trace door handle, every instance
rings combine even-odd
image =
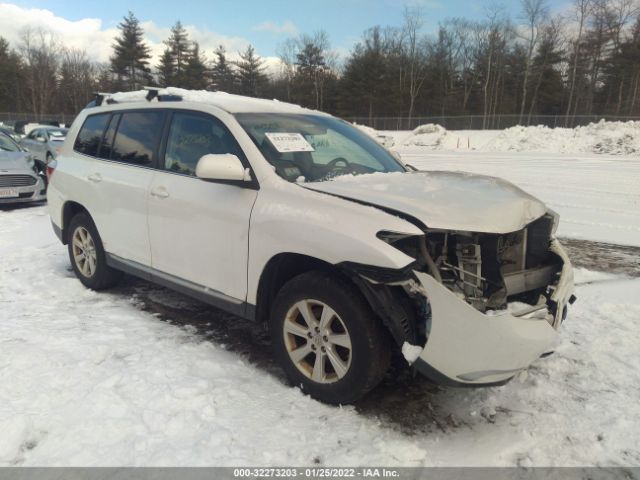
[[[158,187],[160,188],[155,188],[150,191],[151,195],[161,199],[165,199],[165,198],[169,197],[169,192],[163,187]]]
[[[88,180],[94,183],[98,183],[102,181],[102,178],[100,174],[98,173],[94,173],[96,174],[89,174],[87,178],[88,178]]]

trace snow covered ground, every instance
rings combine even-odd
[[[55,239],[43,206],[0,211],[0,465],[382,465],[539,465],[638,465],[640,461],[640,328],[640,279],[582,270],[577,271],[579,300],[570,313],[554,356],[540,360],[506,387],[477,390],[440,389],[421,380],[389,379],[370,397],[355,407],[330,407],[314,401],[285,385],[277,368],[267,361],[252,363],[254,358],[268,357],[268,348],[249,324],[143,282],[132,281],[111,292],[100,294],[84,289],[71,272],[64,247]],[[200,329],[188,318],[204,315],[210,320]],[[241,331],[233,342],[231,331]]]
[[[559,236],[625,245],[640,246],[640,122],[602,122],[574,129],[535,127],[516,127],[502,131],[448,131],[437,125],[424,125],[411,132],[379,132],[366,127],[361,127],[386,146],[400,153],[404,161],[424,170],[456,170],[502,177],[514,183],[542,200],[561,215]]]

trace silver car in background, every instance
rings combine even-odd
[[[32,154],[37,167],[40,172],[46,173],[46,165],[57,156],[64,142],[68,129],[43,125],[33,129],[21,140],[20,145]]]
[[[10,136],[0,133],[0,205],[25,202],[34,202],[46,200],[46,188],[44,176],[37,173],[34,160],[29,152],[24,151]]]

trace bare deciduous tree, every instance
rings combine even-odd
[[[422,35],[421,30],[423,26],[423,11],[418,7],[406,7],[404,12],[403,43],[407,67],[406,79],[408,83],[409,104],[408,113],[409,119],[413,118],[416,99],[418,96],[426,78],[426,59],[427,39]]]
[[[522,14],[522,18],[525,22],[526,34],[519,35],[526,41],[527,54],[522,84],[522,96],[520,110],[520,122],[522,122],[526,105],[531,64],[540,36],[540,26],[546,19],[548,15],[548,9],[546,5],[546,0],[521,0]]]
[[[25,65],[25,81],[32,112],[37,115],[50,112],[53,102],[60,57],[61,47],[59,40],[53,32],[43,29],[34,29],[27,27],[20,34],[19,50],[23,57]]]
[[[569,93],[566,114],[568,117],[571,113],[574,101],[577,69],[581,51],[582,39],[586,23],[593,9],[593,0],[574,0],[573,5],[573,19],[577,21],[578,27],[578,32],[574,42],[572,63],[571,68]]]

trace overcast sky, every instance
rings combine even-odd
[[[374,25],[401,25],[404,4],[420,4],[425,14],[425,31],[435,31],[439,21],[449,17],[483,18],[487,5],[496,4],[495,0],[263,0],[250,1],[236,0],[181,1],[145,0],[130,1],[120,0],[99,1],[75,0],[27,0],[0,4],[0,34],[16,46],[20,30],[26,26],[48,28],[58,33],[67,46],[84,48],[95,60],[106,61],[111,53],[111,43],[117,32],[117,25],[130,9],[140,19],[148,41],[156,58],[163,49],[162,41],[168,37],[170,28],[178,19],[185,25],[192,39],[198,41],[209,58],[217,44],[223,44],[231,53],[240,50],[252,43],[260,55],[275,58],[278,47],[287,37],[323,29],[328,32],[333,49],[344,56],[365,30]],[[515,19],[518,15],[519,0],[504,0],[500,2]],[[554,12],[564,10],[570,0],[547,0]]]

